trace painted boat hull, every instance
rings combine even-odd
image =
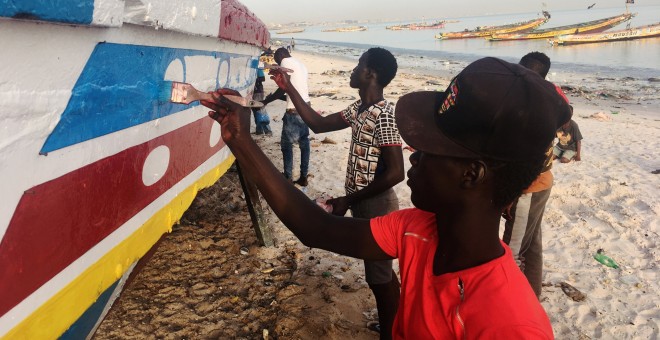
[[[185,81],[204,91],[229,86],[248,96],[256,78],[256,60],[270,38],[265,25],[240,3],[230,0],[193,5],[169,0],[153,1],[150,8],[131,7],[119,0],[72,0],[64,10],[45,0],[21,2],[22,8],[0,8],[0,37],[5,47],[0,53],[3,82],[0,86],[0,125],[4,130],[0,143],[0,154],[3,200],[0,215],[0,339],[23,339],[85,338],[91,336],[138,262],[180,218],[200,189],[212,185],[233,163],[233,156],[220,137],[220,126],[208,118],[203,106],[174,104],[159,98],[159,87],[165,81]]]
[[[494,34],[487,39],[493,41],[529,40],[536,39],[546,39],[555,37],[561,35],[576,33],[594,33],[606,31],[606,30],[631,19],[636,14],[626,13],[618,16],[602,19],[586,23],[564,26],[560,28],[551,28],[544,30],[532,31],[527,33],[505,34],[500,33]]]
[[[597,34],[562,35],[550,41],[552,45],[570,45],[607,42],[631,40],[660,37],[660,23],[650,25],[623,30],[614,31]]]
[[[455,32],[440,33],[435,35],[435,38],[440,40],[457,39],[482,38],[497,33],[501,33],[522,32],[531,30],[547,22],[548,18],[538,18],[516,25],[506,25],[493,27],[490,29],[486,29],[473,31]]]

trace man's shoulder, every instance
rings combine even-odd
[[[431,232],[435,230],[435,214],[430,212],[424,211],[417,208],[408,208],[392,212],[384,216],[386,219],[387,223],[399,223],[403,225],[404,231]]]

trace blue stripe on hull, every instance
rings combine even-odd
[[[113,284],[104,292],[100,295],[96,302],[89,307],[83,314],[59,339],[65,340],[84,339],[91,333],[106,307],[110,299],[120,280],[118,280]]]
[[[216,78],[216,88],[230,84],[236,90],[241,90],[251,87],[256,77],[256,68],[251,68],[252,62],[231,64],[230,59],[247,56],[235,54],[207,51],[109,43],[99,43],[95,48],[76,83],[67,106],[54,130],[47,139],[41,150],[43,154],[166,116],[190,108],[190,105],[176,104],[159,100],[159,89],[162,85],[168,66],[174,61],[179,60],[183,66],[185,83],[185,57],[209,56],[219,60],[218,66],[226,61],[229,68],[226,79],[218,79],[218,70],[210,70],[209,79]],[[239,68],[238,72],[232,72],[232,67]]]
[[[37,20],[66,23],[81,24],[89,24],[93,21],[94,0],[0,0],[0,16],[13,18]]]

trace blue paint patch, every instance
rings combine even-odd
[[[79,24],[89,24],[93,21],[94,0],[0,0],[0,16],[20,19],[39,20],[55,22]]]
[[[93,329],[105,309],[108,302],[119,282],[118,280],[113,284],[104,292],[100,296],[81,316],[74,324],[70,326],[68,330],[59,337],[59,339],[86,339],[87,337]]]
[[[101,43],[96,46],[75,85],[71,97],[54,130],[48,137],[40,152],[43,154],[179,112],[199,103],[188,105],[159,101],[160,88],[163,84],[167,68],[174,60],[179,60],[183,66],[185,83],[185,57],[198,56],[209,56],[219,59],[218,66],[226,61],[229,68],[226,79],[218,79],[218,69],[209,78],[216,77],[216,87],[225,86],[239,91],[251,87],[256,79],[256,70],[249,67],[250,59],[241,65],[232,65],[231,58],[246,57],[242,55],[208,51],[107,43]],[[232,79],[232,67],[241,68],[242,72],[235,72]]]

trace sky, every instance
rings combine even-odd
[[[239,0],[267,24],[284,24],[294,22],[333,22],[351,19],[356,20],[362,19],[375,20],[384,19],[397,20],[431,18],[449,18],[488,15],[512,13],[533,13],[545,9],[551,12],[561,10],[583,9],[596,2],[595,8],[606,8],[619,7],[624,8],[626,0],[456,0],[452,1],[444,0],[280,0],[276,1],[262,0]],[[660,0],[635,0],[635,6],[660,5]]]

